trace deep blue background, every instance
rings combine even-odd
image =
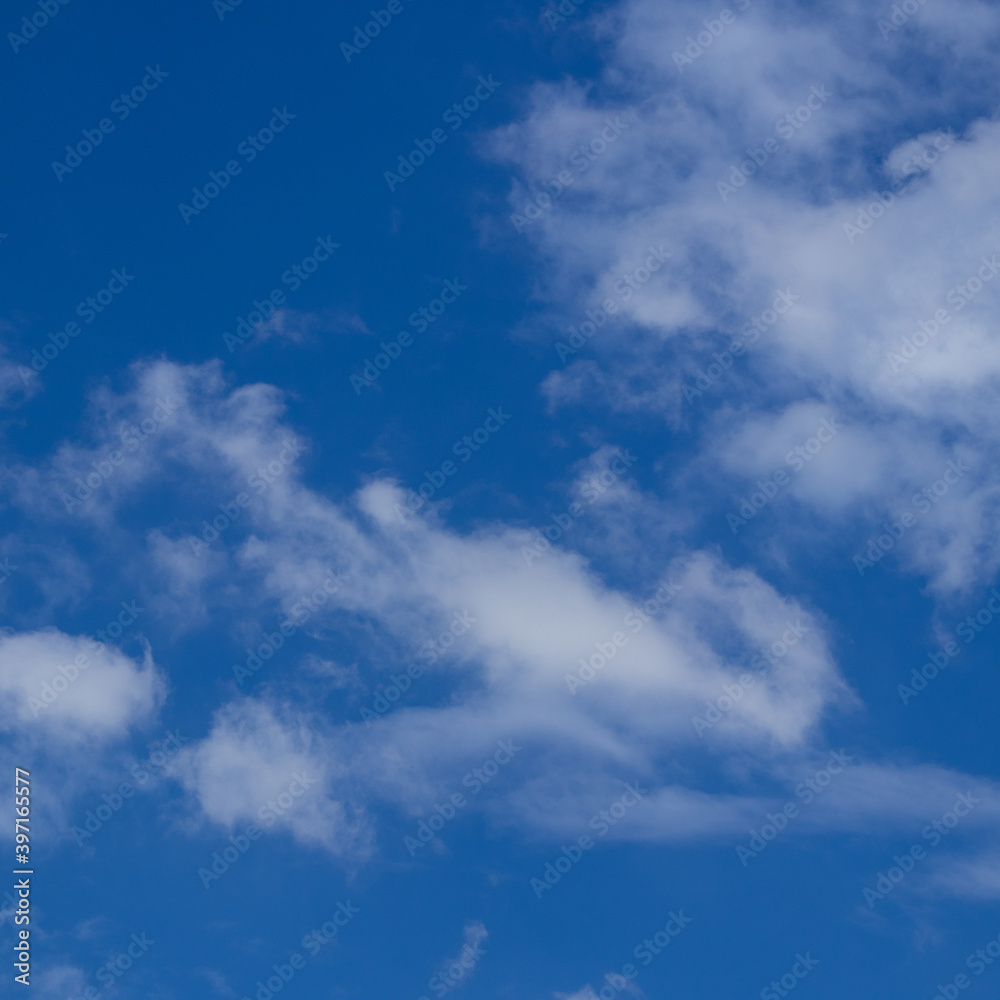
[[[194,364],[220,356],[234,384],[271,382],[287,393],[291,421],[313,444],[306,466],[309,484],[339,500],[377,471],[414,485],[498,404],[514,415],[508,427],[448,485],[458,529],[498,517],[532,526],[559,509],[568,466],[591,450],[579,437],[602,417],[583,408],[549,416],[537,385],[558,364],[547,329],[527,343],[510,332],[536,314],[537,258],[505,221],[510,176],[476,153],[476,136],[518,117],[534,81],[595,73],[598,55],[570,24],[548,32],[533,5],[406,1],[403,13],[348,66],[338,48],[368,16],[366,5],[245,1],[220,22],[208,1],[98,7],[73,0],[19,52],[0,51],[5,146],[0,203],[3,340],[20,363],[122,266],[137,279],[44,373],[44,390],[7,420],[8,460],[35,459],[78,432],[88,393],[103,382],[121,388],[129,362],[154,355]],[[122,982],[122,996],[217,997],[203,970],[219,969],[242,997],[349,897],[363,912],[286,990],[292,996],[417,998],[440,958],[456,951],[465,919],[481,919],[490,931],[487,953],[465,995],[516,998],[568,993],[631,960],[632,949],[680,907],[696,921],[638,980],[648,997],[755,996],[807,949],[822,963],[796,990],[803,997],[926,997],[1000,928],[998,908],[934,903],[933,934],[889,898],[873,924],[859,917],[860,889],[909,839],[785,838],[744,871],[730,847],[600,846],[540,902],[527,884],[558,851],[490,828],[479,816],[456,820],[443,835],[453,854],[410,861],[400,840],[410,823],[394,814],[381,817],[382,850],[370,865],[352,872],[273,833],[207,893],[194,873],[225,843],[221,833],[191,837],[172,827],[169,785],[136,798],[81,852],[71,841],[47,848],[37,905],[44,922],[35,968],[67,960],[93,970],[144,930],[157,944]],[[997,635],[987,633],[915,703],[904,709],[894,691],[929,648],[930,600],[887,564],[859,579],[850,560],[867,534],[822,538],[784,570],[765,571],[776,585],[804,595],[830,617],[841,667],[867,707],[833,726],[829,739],[866,759],[892,752],[981,774],[996,774],[999,762],[980,738],[995,723]],[[211,632],[178,641],[151,615],[142,623],[175,686],[163,723],[200,737],[228,683],[236,645]],[[305,313],[360,316],[369,333],[331,322],[296,349],[276,339],[229,354],[220,336],[328,233],[342,247],[287,303]],[[469,286],[461,300],[359,398],[347,380],[450,277]],[[615,426],[613,441],[639,453],[636,480],[659,493],[665,471],[694,453],[697,435],[631,416]],[[202,214],[185,226],[177,209],[278,106],[298,117]],[[443,109],[473,91],[480,73],[503,85],[405,184],[390,194],[382,173],[441,122]],[[50,165],[143,76],[148,63],[170,75],[70,176],[58,182]],[[99,582],[83,608],[65,605],[49,616],[28,578],[9,608],[18,622],[89,632],[131,597]],[[736,564],[753,557],[748,537],[731,538],[721,515],[709,521],[698,544],[718,544]],[[36,8],[23,4],[4,13],[5,31]],[[775,531],[774,513],[765,512],[745,533]],[[87,542],[95,566],[105,557],[96,530]],[[984,996],[1000,973],[989,971],[975,987]],[[89,937],[72,930],[96,916],[101,922]]]

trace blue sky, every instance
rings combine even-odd
[[[486,5],[189,3],[106,12],[50,0],[5,14],[6,156],[0,224],[0,430],[3,436],[0,691],[3,761],[32,771],[32,987],[43,1000],[303,996],[587,1000],[655,996],[952,997],[996,990],[1000,944],[995,658],[1000,647],[996,392],[998,279],[996,6],[975,0],[820,5],[759,0]]]

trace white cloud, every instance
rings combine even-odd
[[[81,995],[88,987],[88,977],[81,968],[63,963],[32,970],[31,984],[43,1000],[62,1000],[69,995]]]
[[[449,992],[467,982],[473,974],[476,966],[483,956],[483,944],[489,935],[485,925],[479,921],[468,921],[463,928],[463,945],[455,956],[440,963],[438,971],[429,981],[430,988],[438,995],[443,995],[442,990]]]
[[[68,743],[123,738],[132,727],[148,720],[162,701],[165,686],[148,650],[140,665],[115,648],[81,636],[68,636],[52,628],[28,633],[10,633],[0,636],[0,712],[6,726],[44,740]]]
[[[989,901],[1000,899],[1000,853],[994,850],[987,850],[970,856],[943,858],[933,866],[927,890],[968,900]]]
[[[330,743],[320,738],[313,720],[291,710],[281,711],[261,701],[247,700],[228,704],[216,714],[210,733],[197,744],[182,752],[172,766],[172,771],[197,801],[201,814],[211,822],[230,828],[249,821],[266,830],[272,827],[287,829],[300,842],[324,847],[334,853],[362,857],[368,852],[370,833],[362,815],[335,798],[338,784],[347,785],[346,772]]]
[[[255,701],[238,701],[220,710],[211,730],[178,773],[208,819],[226,826],[255,816],[276,783],[289,782],[294,768],[318,768],[324,791],[282,820],[301,839],[347,853],[365,842],[348,804],[357,801],[345,774],[365,775],[374,795],[415,811],[493,751],[497,739],[533,740],[556,774],[571,776],[585,759],[597,783],[613,784],[623,766],[649,776],[672,747],[704,747],[691,720],[738,678],[756,651],[777,641],[795,622],[803,626],[795,642],[712,734],[719,748],[750,747],[767,757],[775,747],[794,752],[814,740],[825,713],[852,700],[827,650],[821,620],[747,570],[732,570],[713,553],[686,553],[680,547],[652,562],[649,592],[629,593],[607,586],[581,556],[557,544],[546,551],[538,533],[499,524],[465,535],[449,530],[436,515],[397,518],[404,493],[388,481],[374,481],[338,506],[306,487],[293,461],[245,508],[238,523],[196,556],[174,529],[150,525],[149,552],[157,572],[147,584],[170,592],[159,613],[181,617],[213,583],[213,599],[240,608],[240,593],[252,592],[291,613],[301,596],[318,593],[324,598],[309,619],[310,631],[332,622],[382,638],[365,642],[384,670],[397,669],[424,637],[440,634],[458,611],[476,620],[435,670],[451,692],[439,708],[402,707],[367,734],[272,710]],[[166,452],[225,500],[290,437],[275,390],[260,385],[227,391],[212,367],[194,369],[162,364],[138,369],[142,394],[169,392],[180,404]],[[587,510],[598,534],[623,512],[648,502],[628,487],[629,469],[591,498],[587,492],[614,452],[600,445],[568,490]],[[332,594],[321,585],[333,570],[347,578]],[[515,785],[532,780],[534,767],[512,768]],[[111,412],[125,404],[107,396],[102,405]],[[164,475],[151,464],[149,477]]]
[[[366,803],[381,799],[416,817],[492,753],[498,740],[512,740],[527,748],[505,772],[504,790],[475,802],[499,821],[545,837],[586,820],[623,781],[641,779],[652,787],[648,801],[620,831],[647,840],[731,835],[774,799],[756,790],[762,776],[785,784],[795,762],[809,761],[822,747],[824,719],[857,703],[831,657],[822,614],[781,593],[750,570],[730,567],[714,551],[688,552],[676,541],[657,550],[650,586],[633,593],[606,583],[564,537],[546,550],[537,532],[497,523],[466,534],[450,529],[433,509],[416,517],[396,517],[404,493],[391,482],[375,480],[339,505],[308,488],[293,460],[243,513],[243,520],[212,545],[211,572],[194,570],[175,526],[151,525],[152,586],[172,585],[178,613],[212,585],[212,599],[235,612],[248,592],[289,612],[303,595],[321,593],[323,580],[334,570],[347,578],[311,612],[309,630],[322,640],[324,625],[348,628],[370,655],[364,680],[403,670],[424,638],[441,633],[457,611],[475,621],[448,652],[427,668],[445,692],[428,706],[428,688],[419,687],[370,729],[260,698],[235,700],[218,711],[208,735],[179,758],[176,773],[205,819],[225,826],[258,821],[261,808],[302,773],[320,783],[275,821],[301,841],[353,859],[372,849],[372,831],[362,811]],[[197,474],[205,488],[226,497],[291,437],[275,390],[254,385],[232,391],[209,369],[186,369],[162,363],[142,375],[184,400],[169,454]],[[800,402],[761,435],[751,463],[769,461],[793,436],[827,411]],[[619,478],[590,512],[598,531],[621,510],[653,503]],[[693,723],[748,671],[756,678],[737,705],[702,735]],[[567,506],[611,453],[601,444],[567,495]],[[898,814],[910,815],[907,796],[891,798]],[[758,653],[771,648],[771,665]]]
[[[11,407],[33,396],[41,387],[37,375],[28,368],[11,360],[7,348],[0,344],[0,406]],[[10,328],[8,323],[0,321],[0,331],[7,332]]]
[[[553,995],[560,1000],[598,1000],[597,996],[590,985],[588,984],[572,994],[565,994],[557,992]]]
[[[613,53],[595,84],[539,84],[523,120],[495,131],[490,153],[516,169],[510,196],[510,211],[522,214],[528,195],[542,188],[575,145],[596,135],[605,116],[621,114],[630,126],[524,232],[546,261],[548,301],[573,325],[609,297],[620,307],[619,317],[594,336],[584,354],[545,382],[550,402],[561,407],[595,399],[610,410],[664,415],[678,426],[738,395],[744,429],[714,456],[731,467],[749,441],[760,452],[809,411],[835,412],[852,428],[790,492],[825,516],[886,517],[907,491],[933,480],[955,442],[976,458],[965,493],[987,490],[995,479],[998,430],[993,402],[1000,380],[1000,339],[992,319],[1000,299],[1000,241],[993,170],[1000,144],[1000,124],[985,118],[997,91],[972,107],[965,81],[983,65],[1000,26],[997,8],[974,0],[958,5],[948,26],[927,5],[905,28],[905,43],[933,73],[917,77],[896,59],[904,34],[882,38],[870,6],[850,3],[829,11],[751,6],[689,65],[673,58],[702,27],[705,11],[695,4],[632,0],[591,21]],[[927,575],[940,594],[960,591],[988,577],[999,565],[988,516],[992,495],[954,507],[945,532],[915,534],[901,544],[905,566]],[[768,305],[779,288],[800,299],[790,314],[771,325],[704,397],[684,401],[680,391]],[[623,293],[622,276],[636,273],[649,246],[661,242],[674,256],[639,288]],[[906,181],[887,209],[874,200],[896,177]],[[912,357],[905,341],[922,341],[921,325],[937,332]],[[748,164],[737,188],[720,189],[742,162]],[[749,158],[769,137],[774,141],[764,163]],[[825,96],[812,111],[802,103],[812,90]]]

